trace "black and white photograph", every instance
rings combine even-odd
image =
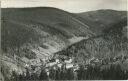
[[[127,0],[1,0],[0,3],[0,43],[0,81],[68,81],[73,80],[71,81],[88,80],[128,80],[128,27],[127,22],[128,24],[127,17],[128,13],[127,4]]]

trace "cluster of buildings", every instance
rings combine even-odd
[[[48,60],[44,62],[44,61],[38,58],[39,59],[34,59],[30,60],[27,62],[26,63],[25,67],[30,69],[32,71],[36,73],[43,68],[45,68],[47,71],[47,73],[50,68],[55,69],[61,68],[64,67],[67,69],[71,69],[71,67],[74,71],[79,69],[79,64],[74,62],[74,59],[70,57],[67,58],[69,59],[63,59],[63,60],[58,58],[50,59],[48,59]],[[100,59],[93,57],[91,58],[86,60],[84,66],[85,64],[85,69],[89,68],[88,67],[88,65],[93,65],[91,66],[100,65],[105,65],[103,64],[107,65],[105,64],[109,63],[107,62],[111,63],[113,62],[109,62],[110,60],[112,59]],[[115,60],[113,61],[114,63],[114,61],[120,59],[118,58],[113,58],[112,60]]]

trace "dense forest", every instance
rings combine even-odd
[[[74,71],[73,69],[67,69],[63,67],[62,68],[54,69],[50,69],[49,71],[49,75],[48,75],[45,69],[42,70],[40,74],[41,75],[38,75],[34,73],[31,73],[30,75],[29,71],[25,72],[27,73],[23,75],[19,75],[14,71],[13,70],[12,75],[10,80],[6,80],[9,81],[20,81],[35,80],[116,80],[114,79],[119,80],[124,80],[128,79],[128,70],[122,70],[120,65],[117,65],[111,64],[110,67],[102,70],[101,69],[99,66],[92,67],[94,66],[89,65],[88,68],[85,69],[84,66],[80,66],[80,68],[79,69]]]

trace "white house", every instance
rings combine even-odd
[[[66,60],[63,62],[67,63],[71,63],[72,61],[71,57],[69,60]]]
[[[66,64],[66,68],[69,69],[74,67],[74,65],[70,63],[71,64]]]

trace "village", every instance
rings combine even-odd
[[[80,64],[76,63],[73,61],[74,59],[70,57],[69,58],[64,60],[63,58],[63,60],[61,59],[55,58],[57,59],[49,59],[44,61],[40,59],[34,59],[30,60],[27,64],[26,62],[25,68],[29,69],[31,73],[35,73],[39,72],[42,68],[46,70],[46,72],[49,72],[50,69],[54,69],[55,70],[59,68],[72,69],[73,69],[73,71],[79,70],[80,66]],[[90,59],[86,60],[85,69],[87,69],[89,65],[94,66],[98,66],[112,64],[112,63],[117,62],[121,60],[122,62],[128,59],[127,58],[126,56],[124,57],[120,56],[118,57],[112,58],[101,60],[103,59],[100,59],[93,57]]]

